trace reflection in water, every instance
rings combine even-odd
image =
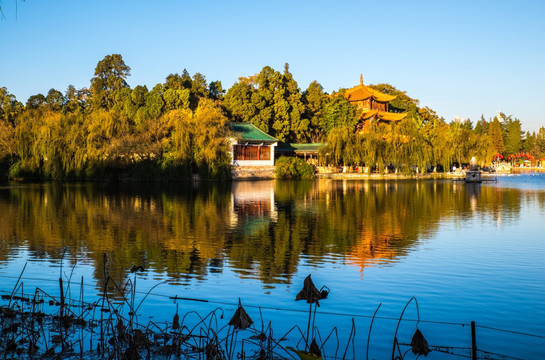
[[[274,202],[274,181],[262,181],[258,182],[252,181],[244,181],[242,182],[233,182],[231,190],[231,197],[234,220],[233,225],[237,226],[239,219],[266,218],[272,220],[277,220],[277,213]]]
[[[477,214],[487,214],[499,222],[518,217],[522,201],[535,200],[543,207],[545,200],[542,192],[525,193],[518,190],[478,185],[474,187],[446,182],[389,182],[326,181],[290,181],[238,182],[230,184],[200,184],[196,187],[186,184],[78,184],[56,183],[8,186],[0,188],[0,263],[6,263],[24,247],[32,258],[59,261],[66,247],[69,261],[87,261],[94,264],[94,276],[101,289],[105,268],[115,281],[124,281],[132,264],[142,265],[179,283],[206,279],[209,272],[221,272],[226,260],[242,276],[256,277],[266,284],[289,282],[303,255],[309,263],[319,264],[325,256],[332,254],[344,255],[349,263],[362,268],[374,264],[386,264],[408,254],[419,243],[434,235],[442,221],[447,219],[462,221]]]

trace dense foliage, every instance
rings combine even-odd
[[[381,84],[370,87],[398,97],[391,103],[391,110],[409,114],[405,119],[392,125],[367,122],[361,127],[358,110],[346,100],[342,90],[329,95],[316,80],[302,92],[286,64],[283,73],[266,66],[256,75],[241,78],[226,92],[219,81],[208,82],[203,74],[197,73],[192,76],[185,70],[181,74],[172,74],[151,89],[140,85],[131,89],[126,80],[131,71],[119,53],[105,56],[97,65],[89,88],[77,89],[70,84],[64,94],[53,88],[46,94],[31,95],[24,105],[4,87],[0,87],[0,176],[21,177],[85,179],[89,178],[188,179],[198,174],[202,178],[223,178],[229,176],[228,120],[249,122],[282,141],[299,143],[320,142],[328,143],[321,151],[321,162],[336,165],[365,165],[379,170],[394,167],[400,171],[419,171],[437,166],[449,167],[454,163],[465,163],[475,155],[483,165],[489,163],[498,152],[506,159],[509,155],[524,152],[531,154],[534,159],[545,156],[545,127],[536,134],[522,133],[520,120],[501,113],[488,122],[483,117],[473,126],[472,121],[447,123],[428,107],[419,107],[419,102],[391,85]]]
[[[314,176],[314,167],[302,159],[301,158],[281,156],[275,163],[276,169],[276,177],[280,179],[312,179]]]
[[[208,88],[204,75],[197,73],[192,77],[184,70],[183,75],[169,74],[164,84],[158,84],[150,91],[144,86],[129,87],[125,80],[131,69],[124,63],[121,55],[107,55],[97,66],[89,89],[78,90],[69,85],[65,95],[52,88],[46,97],[40,94],[30,97],[25,106],[20,103],[4,88],[0,88],[0,170],[12,177],[58,178],[143,179],[189,179],[197,174],[204,178],[225,178],[229,176],[230,165],[227,120],[219,100],[223,93],[219,82],[212,82]]]

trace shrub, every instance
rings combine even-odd
[[[282,156],[275,162],[276,168],[276,177],[279,179],[310,179],[314,178],[314,167],[302,159],[293,157],[286,157]]]

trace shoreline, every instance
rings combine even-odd
[[[381,181],[420,180],[460,180],[465,178],[465,172],[460,172],[433,173],[413,174],[396,173],[380,174],[375,173],[369,174],[356,172],[350,173],[337,172],[327,173],[316,173],[313,180],[358,180]],[[21,183],[28,182],[58,181],[65,182],[106,182],[110,183],[121,182],[153,182],[160,183],[164,182],[168,183],[187,182],[216,182],[219,180],[207,179],[185,179],[164,181],[158,180],[122,179],[115,180],[107,179],[81,180],[69,179],[39,179],[11,178],[0,181]],[[248,181],[275,180],[285,180],[275,178],[273,167],[265,167],[267,168],[247,169],[232,172],[231,182]],[[509,172],[505,171],[492,173],[486,172],[482,172],[482,177],[487,178],[517,176],[524,174],[538,174],[545,173],[545,168],[512,168]]]
[[[341,180],[419,180],[450,180],[465,179],[465,173],[461,172],[448,172],[446,173],[437,173],[415,174],[374,174],[352,173],[322,173],[316,174],[316,179]],[[525,169],[522,170],[507,172],[487,173],[483,172],[481,177],[486,178],[502,177],[515,176],[532,173],[545,173],[545,169]]]

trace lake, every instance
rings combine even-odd
[[[23,291],[32,293],[37,287],[57,297],[60,277],[71,284],[66,296],[93,301],[105,293],[121,302],[121,291],[114,286],[131,280],[137,298],[139,322],[171,322],[174,313],[196,311],[203,316],[218,307],[226,314],[222,322],[228,321],[240,301],[259,329],[270,322],[278,339],[297,324],[303,333],[307,330],[309,304],[295,299],[309,273],[319,289],[324,285],[331,291],[316,310],[316,335],[327,358],[338,357],[365,359],[369,339],[369,358],[390,359],[395,331],[405,306],[397,337],[404,355],[417,326],[433,350],[426,358],[437,359],[468,357],[471,345],[471,320],[476,323],[476,343],[482,357],[541,359],[545,351],[545,174],[500,177],[498,183],[466,184],[445,180],[399,181],[318,180],[314,181],[254,181],[226,183],[0,183],[0,293],[10,295],[22,271]],[[301,346],[301,335],[291,331],[282,346]],[[332,328],[337,328],[339,345],[334,335],[325,341]],[[132,265],[143,266],[145,271],[130,273]],[[113,280],[105,283],[105,273]],[[415,358],[409,350],[405,358]],[[352,320],[356,335],[352,339]]]

